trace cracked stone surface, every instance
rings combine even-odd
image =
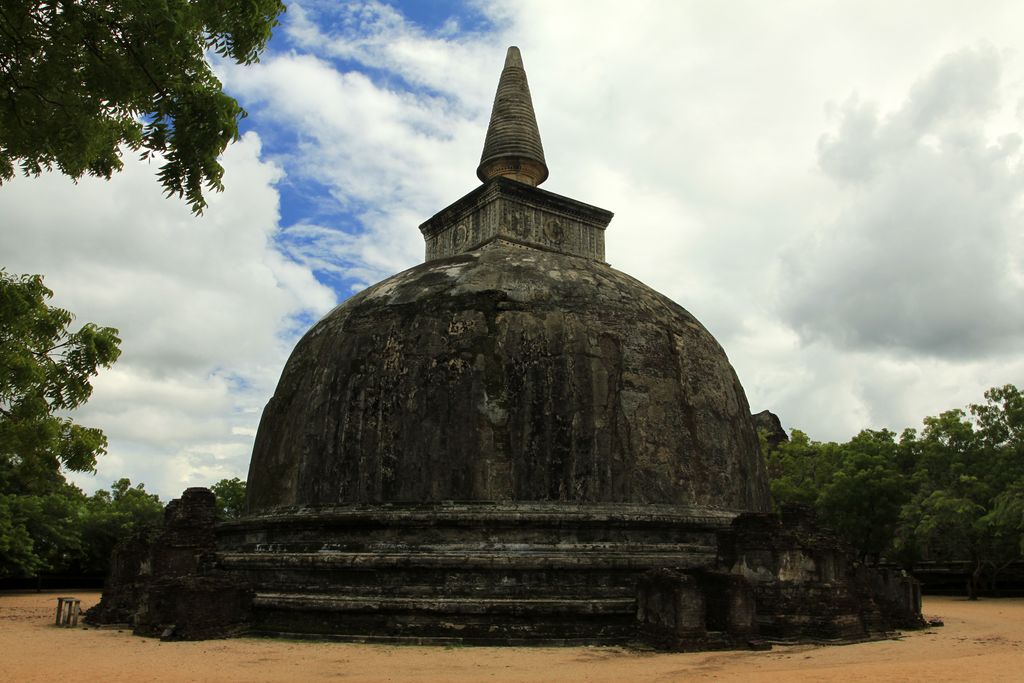
[[[352,297],[314,326],[296,346],[262,418],[249,473],[249,505],[252,512],[293,505],[461,500],[660,503],[763,512],[770,508],[767,482],[744,392],[721,346],[691,314],[664,296],[602,263],[496,240],[480,249],[416,266]]]

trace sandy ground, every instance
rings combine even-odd
[[[668,654],[602,647],[546,648],[505,648],[388,646],[253,639],[168,643],[132,636],[128,631],[88,628],[59,628],[53,625],[56,593],[0,593],[0,682],[56,681],[297,681],[532,682],[740,681],[1024,681],[1024,599],[985,600],[973,603],[953,598],[926,598],[925,614],[943,619],[946,626],[908,633],[899,639],[843,646],[778,646],[771,651]],[[97,602],[98,592],[59,592],[81,598],[84,608]]]

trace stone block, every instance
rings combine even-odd
[[[160,638],[166,640],[197,640],[226,637],[244,631],[248,625],[253,599],[253,591],[236,577],[224,576],[187,576],[183,577],[162,578],[151,581],[143,592],[136,615],[134,634]]]
[[[605,257],[604,232],[612,217],[612,212],[498,176],[490,180],[440,212],[419,227],[426,241],[426,257],[428,261],[452,256],[472,250],[496,239],[603,262]]]
[[[646,573],[639,578],[637,588],[637,611],[638,635],[642,641],[657,648],[678,651],[702,649],[707,633],[705,617],[706,608],[704,595],[695,577],[677,570],[657,569]]]
[[[703,572],[697,575],[705,597],[707,630],[725,633],[735,640],[742,640],[752,637],[757,634],[756,613],[756,599],[754,586],[743,577],[735,574],[719,572]]]

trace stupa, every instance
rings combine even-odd
[[[520,54],[512,47],[502,72],[477,176],[484,183],[422,224],[427,262],[391,277],[347,300],[314,326],[296,346],[262,418],[249,471],[248,511],[260,513],[287,506],[465,502],[591,505],[667,505],[692,511],[767,511],[770,505],[766,476],[743,390],[721,347],[701,324],[679,305],[605,263],[604,234],[611,212],[537,188],[549,174]]]
[[[520,51],[508,48],[477,173],[482,184],[419,226],[426,243],[426,262],[360,292],[326,315],[297,344],[261,420],[248,475],[247,515],[210,527],[208,493],[192,489],[170,509],[162,559],[138,560],[151,577],[129,590],[138,632],[200,637],[230,631],[365,640],[484,643],[620,643],[640,640],[677,649],[734,645],[765,636],[787,637],[810,631],[851,638],[914,617],[914,586],[889,577],[856,578],[839,542],[798,515],[772,516],[766,473],[743,389],[721,346],[682,306],[605,263],[604,237],[612,212],[540,189],[548,170]]]

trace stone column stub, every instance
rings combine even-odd
[[[522,183],[499,176],[491,179],[436,214],[419,226],[426,243],[426,260],[431,261],[471,251],[498,240],[605,263],[604,233],[613,216],[612,212]]]

